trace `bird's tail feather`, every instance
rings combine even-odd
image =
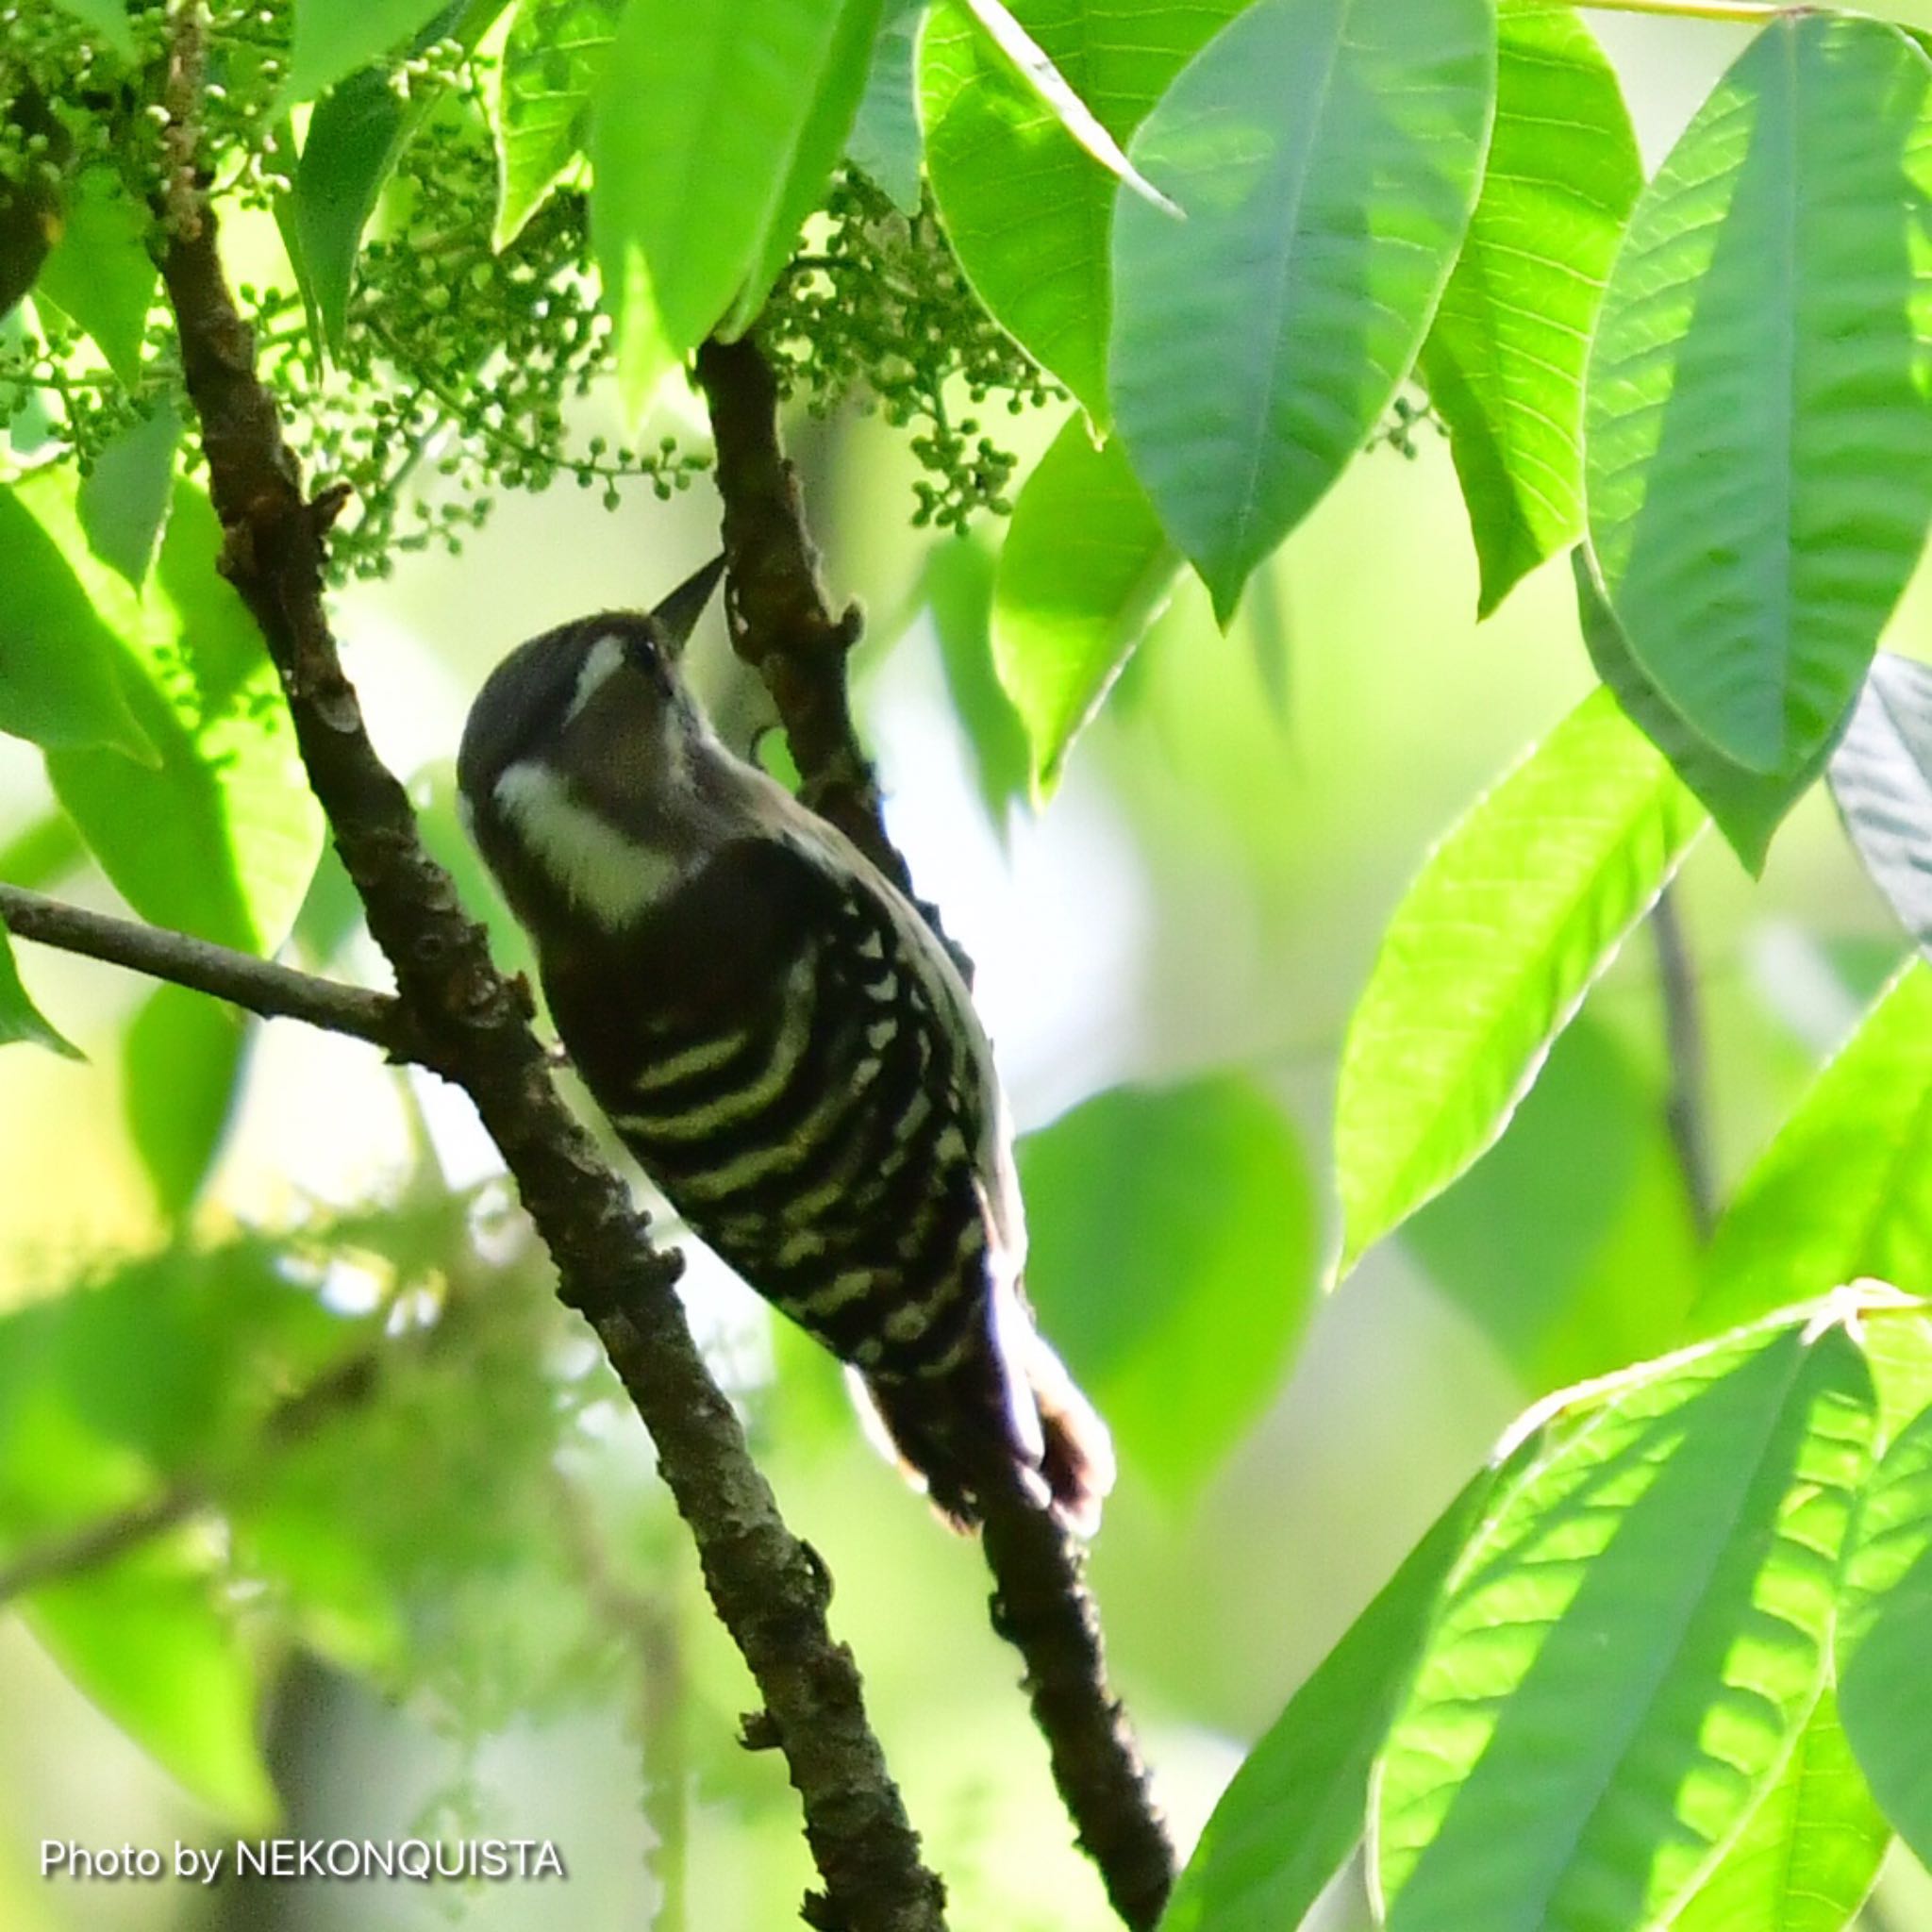
[[[974,1468],[983,1468],[991,1441],[999,1441],[1024,1487],[1071,1532],[1087,1539],[1096,1533],[1103,1501],[1115,1481],[1115,1461],[1108,1429],[1037,1326],[1017,1291],[995,1291],[985,1348],[941,1375],[849,1377],[868,1432],[955,1527],[969,1531],[979,1520]]]

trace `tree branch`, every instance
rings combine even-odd
[[[0,884],[0,924],[16,937],[111,963],[216,997],[265,1018],[292,1018],[377,1045],[395,1060],[422,1060],[425,1056],[403,1005],[393,997],[308,974],[162,927],[96,913],[15,887]]]
[[[776,381],[761,351],[748,339],[728,344],[709,341],[699,349],[695,370],[711,414],[729,578],[733,644],[772,691],[803,780],[802,795],[909,893],[909,872],[885,829],[877,783],[856,736],[847,693],[847,657],[859,633],[856,607],[835,619],[826,603],[795,476],[778,437]],[[1096,1862],[1118,1915],[1138,1932],[1157,1923],[1174,1880],[1174,1855],[1125,1713],[1108,1685],[1098,1616],[1076,1544],[1025,1497],[1005,1460],[982,1473],[983,1547],[996,1584],[991,1611],[995,1629],[1021,1652],[1035,1722],[1047,1740],[1055,1778],[1084,1850]],[[921,905],[946,944],[931,908]]]
[[[807,1896],[806,1918],[829,1932],[940,1932],[944,1889],[919,1858],[918,1844],[864,1711],[859,1675],[849,1650],[832,1640],[824,1616],[830,1585],[818,1557],[787,1530],[728,1402],[708,1374],[674,1290],[678,1263],[651,1246],[644,1220],[557,1091],[529,1022],[528,998],[494,970],[482,929],[464,914],[448,875],[423,851],[406,791],[373,749],[322,604],[322,543],[340,496],[307,501],[218,256],[214,215],[198,176],[194,123],[201,89],[202,46],[192,8],[180,12],[170,62],[167,137],[174,175],[164,199],[161,269],[225,537],[222,568],[256,617],[287,694],[302,758],[344,863],[434,1064],[471,1095],[558,1269],[560,1297],[586,1314],[651,1435],[664,1479],[697,1544],[708,1591],[760,1689],[763,1723],[785,1755],[826,1893]]]

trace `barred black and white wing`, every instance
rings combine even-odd
[[[1105,1430],[1036,1329],[1022,1294],[1024,1238],[1004,1108],[987,1042],[963,987],[913,908],[852,851],[814,831],[810,838],[762,837],[726,843],[644,920],[584,960],[545,958],[545,981],[565,1042],[615,1128],[690,1225],[752,1285],[858,1370],[895,1445],[949,1515],[973,1520],[974,1467],[990,1434],[1070,1524],[1090,1529],[1112,1474]],[[620,1024],[608,1010],[614,984],[632,993]]]

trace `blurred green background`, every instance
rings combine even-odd
[[[1185,589],[1137,655],[1043,813],[1021,801],[991,683],[974,553],[908,532],[909,461],[874,422],[798,425],[797,446],[831,584],[872,613],[859,691],[897,839],[969,952],[1022,1131],[1062,1124],[1024,1149],[1045,1321],[1120,1431],[1124,1474],[1091,1561],[1116,1670],[1185,1846],[1242,1754],[1508,1422],[1535,1393],[1667,1344],[1686,1294],[1694,1240],[1662,1124],[1667,1073],[1653,951],[1641,931],[1562,1041],[1511,1132],[1461,1183],[1324,1296],[1332,1233],[1325,1137],[1341,1037],[1389,914],[1432,840],[1591,686],[1564,564],[1545,568],[1478,631],[1474,564],[1445,444],[1424,428],[1414,459],[1370,454],[1289,543],[1224,639]],[[291,1833],[393,1840],[417,1831],[555,1840],[570,1882],[475,1888],[42,1883],[40,1844],[230,1843],[248,1773],[192,1794],[104,1716],[52,1658],[80,1640],[41,1605],[0,1610],[0,1924],[8,1932],[165,1927],[598,1927],[662,1922],[711,1932],[789,1924],[810,1875],[781,1765],[731,1741],[752,1690],[708,1611],[639,1432],[547,1290],[465,1102],[350,1043],[281,1025],[258,1031],[193,1228],[204,1245],[263,1231],[237,1264],[267,1304],[286,1277],[401,1360],[368,1412],[296,1436],[225,1543],[191,1521],[184,1546],[232,1581],[225,1611],[268,1681],[267,1751]],[[858,1437],[833,1368],[700,1257],[687,1294],[795,1528],[826,1556],[883,1739],[962,1926],[1083,1932],[1112,1923],[1059,1811],[1005,1649],[989,1631],[977,1550],[944,1534]],[[517,640],[599,605],[646,603],[710,552],[715,508],[705,486],[666,507],[640,489],[611,516],[571,490],[507,501],[466,556],[408,558],[392,581],[341,593],[338,625],[382,752],[414,782],[452,856],[448,766],[469,694]],[[90,1063],[15,1049],[0,1059],[0,1318],[12,1323],[83,1274],[132,1307],[187,1305],[197,1261],[151,1257],[175,1238],[127,1096],[144,984],[107,968],[23,947],[30,990]],[[1781,832],[1761,885],[1707,838],[1679,887],[1709,1035],[1709,1103],[1721,1178],[1734,1181],[1904,948],[1818,795]],[[1598,16],[1654,162],[1740,42],[1724,27]],[[168,1347],[237,1382],[255,1371],[180,1312],[157,1323],[152,1389],[185,1387]],[[38,758],[0,741],[0,847],[41,825],[50,803]],[[325,873],[300,932],[346,974],[380,972]],[[1895,1857],[1871,1923],[1932,1926],[1932,1882]],[[182,1667],[130,1622],[119,1710]],[[417,1338],[410,1293],[483,1311],[447,1348]],[[1932,590],[1921,574],[1886,642],[1932,656]],[[699,645],[721,709],[736,703],[715,615]],[[1328,1926],[1362,1919],[1346,1877],[1321,1908]],[[58,890],[106,906],[112,895],[82,874]],[[299,1336],[275,1360],[336,1358]],[[200,1072],[162,1084],[192,1112]],[[1032,451],[1058,425],[1017,425]]]

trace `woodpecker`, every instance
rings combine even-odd
[[[682,681],[681,649],[724,571],[717,559],[651,611],[593,614],[523,643],[491,674],[470,710],[457,764],[462,810],[472,837],[533,942],[551,1014],[570,1058],[616,1133],[691,1228],[758,1291],[841,1357],[903,1463],[946,1518],[970,1528],[993,1459],[1009,1464],[1024,1492],[1074,1532],[1091,1536],[1114,1473],[1108,1432],[1037,1327],[1022,1289],[1026,1242],[1008,1113],[989,1041],[959,973],[918,909],[846,838],[722,743]]]

